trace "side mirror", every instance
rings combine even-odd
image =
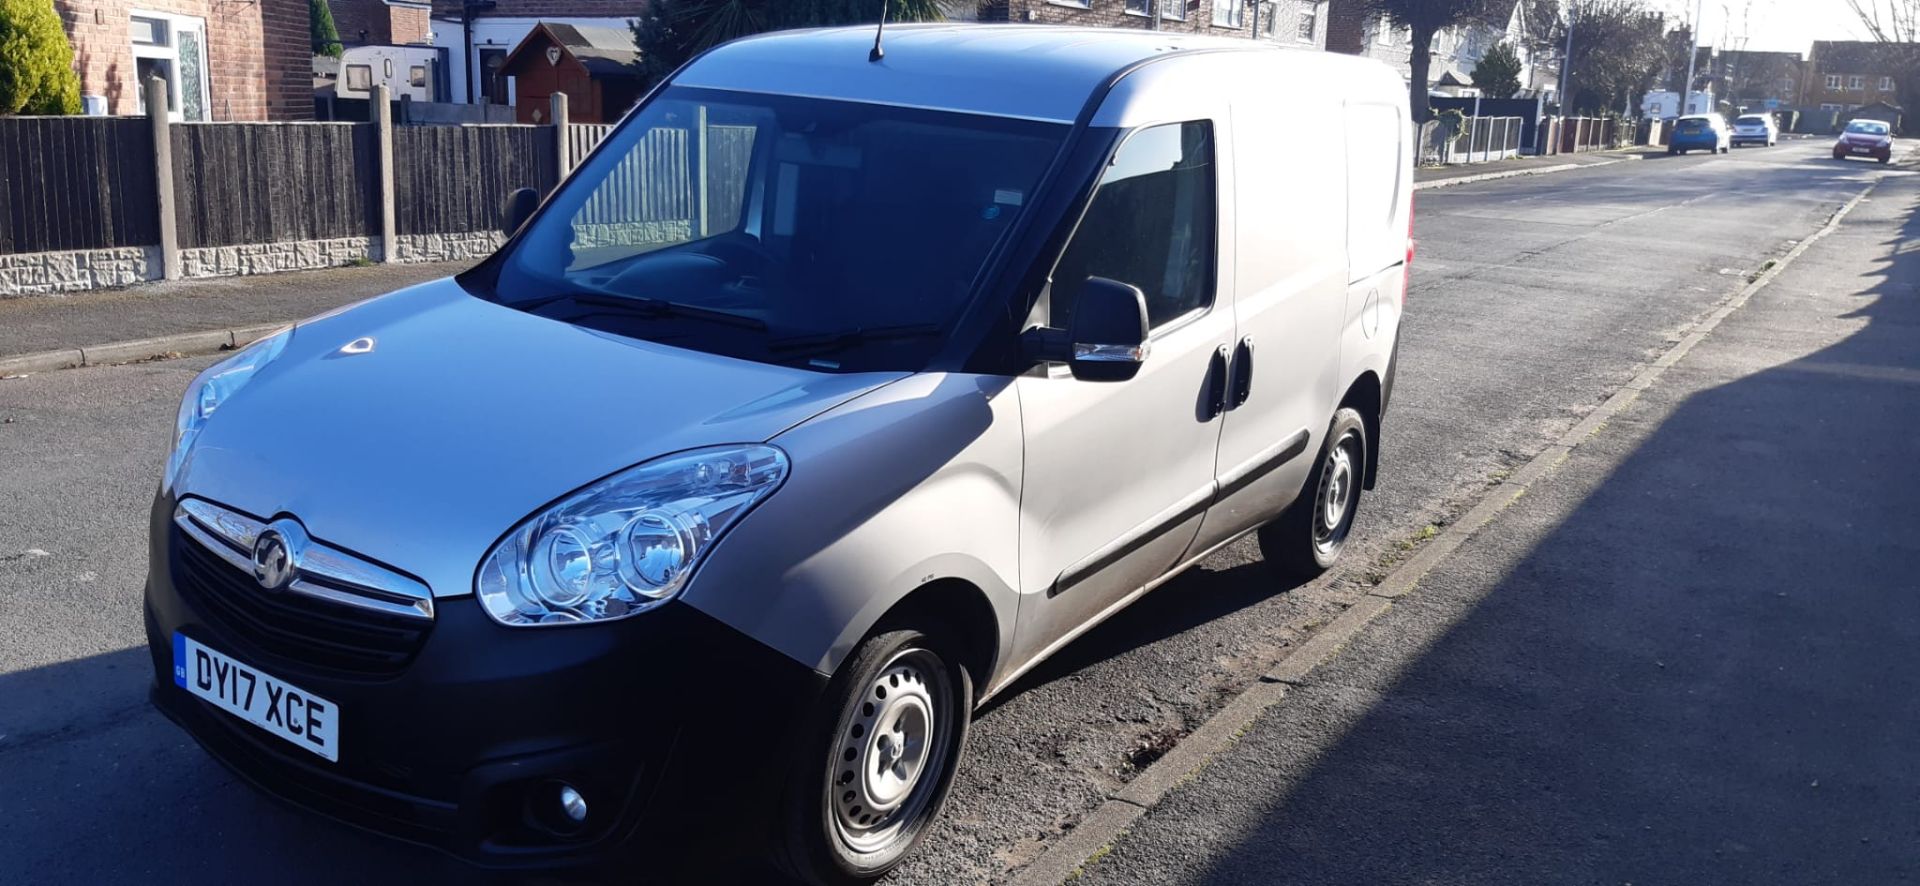
[[[538,208],[540,201],[539,193],[534,188],[520,188],[510,193],[506,199],[503,212],[502,233],[510,239],[530,218]]]
[[[1087,381],[1127,381],[1135,376],[1148,355],[1149,322],[1144,294],[1138,287],[1102,277],[1088,277],[1074,305],[1067,338],[1070,349],[1068,364],[1074,378]]]

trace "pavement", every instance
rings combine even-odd
[[[91,363],[119,363],[159,354],[207,352],[218,348],[201,346],[199,334],[287,323],[392,290],[464,271],[471,261],[410,264],[379,264],[290,273],[161,282],[124,289],[65,295],[0,299],[0,369],[9,358],[45,354],[53,357],[51,365],[22,367],[33,372],[80,361],[71,352],[128,342],[160,339],[153,348],[128,354],[116,352],[112,359],[84,361]]]
[[[1920,618],[1910,566],[1920,560],[1920,475],[1911,466],[1920,430],[1920,256],[1920,178],[1893,177],[1569,457],[1261,717],[1196,777],[1172,791],[1073,881],[1077,884],[1477,883],[1896,883],[1920,880],[1920,770],[1911,751],[1920,716]]]
[[[1421,189],[1470,181],[1486,181],[1498,178],[1561,172],[1584,167],[1667,156],[1664,148],[1633,147],[1607,151],[1539,156],[1525,156],[1485,163],[1424,167],[1415,170],[1416,183]]]
[[[1347,566],[1315,582],[1290,588],[1271,579],[1250,542],[1233,545],[1068,646],[980,713],[945,816],[891,884],[1004,882],[1086,823],[1088,814],[1151,770],[1156,759],[1367,597],[1415,540],[1453,523],[1513,470],[1553,444],[1706,316],[1873,182],[1902,174],[1873,165],[1822,160],[1818,147],[1785,145],[1721,156],[1617,164],[1445,188],[1422,195],[1415,231],[1420,242],[1380,486],[1367,500]],[[213,356],[45,373],[0,382],[0,637],[0,855],[0,883],[269,880],[286,883],[492,881],[430,853],[362,834],[276,805],[236,782],[144,703],[149,679],[138,610],[146,557],[145,518],[181,389]],[[1432,753],[1470,758],[1473,749],[1454,744]]]

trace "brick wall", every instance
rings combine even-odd
[[[313,116],[313,70],[308,3],[304,0],[258,0],[262,25],[262,54],[264,65],[264,98],[267,118],[275,120],[311,120]]]
[[[331,12],[341,39],[348,46],[372,44],[425,44],[430,42],[430,15],[428,10],[390,6],[380,0],[329,0]]]
[[[105,96],[110,114],[123,115],[139,114],[138,85],[128,26],[133,9],[192,17],[205,24],[208,104],[213,121],[311,118],[311,61],[305,0],[256,0],[250,3],[217,0],[54,0],[74,48],[83,94]]]

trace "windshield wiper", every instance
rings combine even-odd
[[[535,312],[551,304],[564,301],[588,307],[609,309],[633,316],[648,318],[668,316],[700,320],[760,331],[768,329],[766,323],[757,318],[715,309],[647,297],[613,295],[592,291],[569,291],[510,306],[529,312]],[[588,311],[577,316],[588,316],[601,311]]]
[[[876,341],[923,337],[943,334],[947,328],[939,324],[907,324],[894,326],[856,327],[828,332],[800,334],[774,338],[767,343],[767,350],[787,356],[800,356],[841,351]]]

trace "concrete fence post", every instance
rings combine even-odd
[[[181,257],[178,244],[176,199],[174,185],[168,103],[168,88],[165,80],[154,76],[143,84],[147,112],[151,126],[155,175],[156,201],[162,279],[179,279],[182,275]]]
[[[399,260],[397,244],[394,134],[389,92],[385,85],[374,86],[370,102],[371,120],[375,129],[376,146],[375,155],[378,166],[377,197],[379,208],[379,228],[377,234],[381,262],[391,263]]]
[[[551,117],[555,135],[557,174],[556,181],[562,181],[570,174],[573,163],[569,125],[570,121],[568,97],[564,92],[557,91],[551,95]]]

